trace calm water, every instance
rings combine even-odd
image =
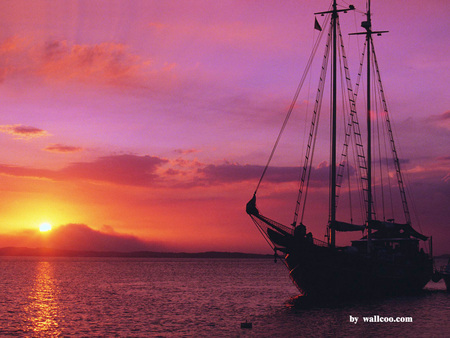
[[[287,270],[282,263],[264,259],[223,260],[191,259],[52,258],[36,258],[2,257],[0,261],[0,336],[121,336],[144,337],[152,336],[265,337],[344,336],[412,336],[417,337],[450,336],[450,294],[446,294],[443,282],[429,285],[422,295],[374,301],[365,304],[357,303],[306,309],[294,308],[290,299],[298,293],[288,278]],[[413,323],[350,323],[349,315],[359,317],[376,315],[394,317],[413,317]],[[247,320],[253,323],[253,329],[240,329],[240,323]]]

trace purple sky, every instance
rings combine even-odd
[[[267,252],[268,248],[244,211],[272,147],[309,55],[315,37],[313,13],[328,9],[329,1],[94,1],[13,1],[0,2],[0,99],[2,103],[0,126],[0,171],[2,190],[0,246],[41,244],[34,233],[41,222],[49,222],[62,232],[76,225],[79,231],[122,234],[128,242],[130,236],[143,243],[160,243],[157,247],[188,251],[217,250]],[[375,41],[383,80],[402,162],[423,232],[434,236],[436,252],[444,253],[449,241],[449,139],[450,121],[448,88],[449,4],[444,0],[419,1],[372,1],[374,29],[390,31]],[[291,216],[292,183],[276,175],[262,192],[268,203],[267,214],[289,220]],[[357,0],[353,3],[359,11],[340,15],[350,60],[357,61],[359,40],[346,34],[360,29],[366,2]],[[294,143],[294,130],[292,126],[275,161],[280,173],[302,163],[300,157],[304,141]],[[328,146],[319,144],[315,165],[319,174],[326,168]],[[311,215],[309,220],[315,237],[323,237],[323,221]],[[321,199],[327,191],[318,190],[311,198],[311,210],[324,210]],[[300,96],[297,120],[303,123],[307,97]],[[313,94],[317,83],[314,78],[308,85]],[[356,75],[357,63],[350,64],[352,75]]]

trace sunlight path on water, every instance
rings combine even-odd
[[[59,316],[59,309],[57,297],[57,287],[54,280],[52,263],[43,261],[37,263],[36,272],[33,287],[28,297],[28,304],[25,305],[24,310],[23,332],[31,332],[37,335],[54,336],[60,335],[61,333],[57,319]]]

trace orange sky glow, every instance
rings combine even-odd
[[[2,146],[0,153],[0,246],[51,247],[76,250],[159,251],[230,251],[270,253],[270,249],[245,213],[245,205],[252,195],[308,58],[312,44],[314,13],[328,9],[329,1],[213,1],[193,0],[171,1],[136,0],[35,1],[16,0],[0,2],[0,142]],[[376,40],[379,60],[400,153],[422,232],[434,238],[435,254],[448,253],[450,190],[450,152],[449,70],[448,57],[450,4],[442,0],[421,1],[373,0],[374,27],[391,32]],[[261,193],[265,214],[289,222],[296,192],[296,183],[274,179],[268,181]],[[327,214],[327,189],[319,178],[313,189],[310,209],[313,214]],[[298,166],[301,161],[286,154],[296,148],[288,136],[286,151],[282,150],[278,163],[280,170]],[[346,34],[359,29],[363,16],[357,12],[341,17]],[[328,145],[319,146],[315,171],[326,179]],[[326,222],[326,218],[311,216],[305,222],[317,238],[322,239]],[[52,225],[52,231],[41,233],[38,226],[46,221]],[[356,38],[344,37],[351,48],[356,46]],[[365,0],[352,3],[364,11]],[[308,100],[300,98],[299,106],[306,106]]]

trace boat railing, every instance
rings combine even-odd
[[[318,246],[327,247],[328,247],[328,243],[324,241],[316,239],[317,238],[313,238],[313,243]]]

